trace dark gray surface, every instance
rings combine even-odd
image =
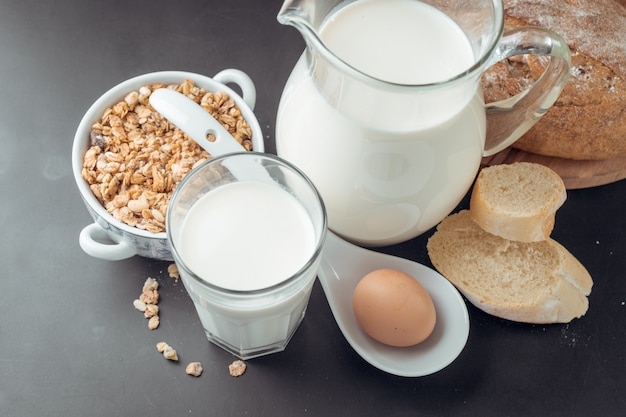
[[[284,83],[304,45],[298,33],[275,22],[280,1],[65,1],[0,0],[0,250],[2,254],[0,304],[0,416],[184,416],[188,415],[295,416],[387,415],[392,416],[549,416],[624,415],[626,384],[626,284],[625,181],[592,189],[570,191],[568,200],[559,212],[553,236],[584,262],[595,280],[588,315],[567,325],[523,325],[496,319],[470,307],[471,327],[467,346],[455,362],[435,375],[413,379],[390,376],[366,364],[349,346],[335,324],[320,286],[316,283],[306,319],[285,352],[250,361],[247,373],[239,378],[229,377],[227,367],[233,357],[206,342],[192,304],[182,286],[167,278],[167,263],[137,258],[111,263],[86,256],[78,246],[78,233],[90,220],[71,176],[70,153],[73,134],[84,111],[102,93],[120,81],[145,72],[178,69],[211,75],[230,66],[250,73],[258,89],[257,115],[266,137],[268,151],[274,152],[273,135],[276,110]],[[161,281],[161,328],[147,331],[146,320],[131,305],[148,275]],[[429,234],[383,251],[429,264],[424,246]],[[181,364],[165,362],[153,346],[163,339],[180,351]],[[206,370],[198,380],[184,374],[185,362],[201,360]]]

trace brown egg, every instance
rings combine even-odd
[[[406,273],[392,269],[380,269],[371,272],[361,279],[354,291],[353,298],[353,309],[357,320],[362,329],[371,337],[380,342],[392,346],[403,347],[415,345],[425,340],[433,331],[436,320],[436,314],[434,305],[430,296],[420,283]]]

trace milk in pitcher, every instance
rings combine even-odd
[[[330,104],[308,72],[304,54],[289,78],[279,106],[276,133],[277,153],[302,169],[316,185],[326,205],[329,227],[341,236],[358,243],[375,246],[400,242],[427,231],[456,206],[471,183],[480,163],[486,128],[484,104],[476,83],[467,83],[442,95],[426,94],[423,99],[410,97],[415,110],[407,117],[396,112],[368,114],[368,97],[360,98],[358,94],[341,96],[352,87],[344,80],[335,88],[336,102]],[[359,0],[340,9],[329,17],[320,30],[321,37],[329,49],[349,65],[370,76],[391,83],[409,85],[431,84],[448,80],[470,68],[475,60],[467,37],[451,19],[431,6],[412,0]],[[390,100],[390,106],[403,104],[391,93],[381,92],[375,100]]]

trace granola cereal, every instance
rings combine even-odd
[[[158,352],[163,354],[163,355],[166,359],[174,361],[178,361],[179,358],[175,349],[165,342],[160,342],[156,344],[156,348]]]
[[[159,295],[157,290],[144,290],[138,299],[146,304],[157,304],[158,302]]]
[[[203,368],[200,362],[190,362],[186,367],[185,371],[186,373],[195,377],[199,377],[202,373],[203,372]]]
[[[244,374],[246,370],[247,366],[244,361],[240,360],[236,360],[229,365],[229,371],[230,375],[234,377],[238,377]]]
[[[136,309],[141,312],[145,312],[147,308],[147,304],[142,301],[138,299],[137,299],[133,301],[133,304]]]
[[[139,297],[133,301],[133,306],[139,311],[144,313],[144,317],[148,319],[148,327],[150,330],[154,330],[158,327],[160,323],[158,302],[159,298],[159,294],[158,289],[159,285],[156,279],[150,277],[143,283],[142,292]]]
[[[168,271],[169,276],[177,281],[180,277],[180,273],[179,272],[176,264],[174,263],[172,264],[170,264],[167,269]]]
[[[144,317],[149,319],[155,316],[158,316],[159,310],[159,309],[158,305],[154,304],[147,304],[144,313]]]
[[[174,350],[170,345],[166,346],[163,352],[163,356],[167,359],[173,361],[178,361],[179,358],[175,349]]]
[[[148,277],[144,283],[143,288],[142,286],[142,291],[155,290],[157,290],[159,285],[157,280],[153,278],[149,277]]]
[[[246,150],[252,150],[252,131],[232,99],[222,92],[210,92],[197,86],[190,80],[186,80],[181,85],[155,84],[141,87],[138,91],[129,92],[124,99],[106,110],[99,121],[92,125],[91,136],[91,145],[84,156],[82,174],[96,198],[114,218],[130,226],[156,233],[164,232],[166,210],[173,190],[186,174],[199,164],[212,157],[184,133],[153,109],[149,102],[149,95],[157,88],[169,88],[181,92],[199,104],[221,123],[224,127]]]
[[[150,318],[148,322],[148,327],[150,330],[154,330],[157,329],[160,323],[160,320],[158,315],[157,315],[150,317]]]

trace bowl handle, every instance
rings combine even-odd
[[[256,88],[251,78],[243,71],[236,69],[224,69],[216,74],[213,78],[216,81],[223,84],[233,83],[239,86],[242,92],[242,98],[251,110],[254,110],[256,102]]]
[[[129,258],[136,255],[136,250],[130,245],[126,241],[117,239],[108,234],[98,223],[93,223],[83,228],[79,236],[79,243],[84,252],[91,256],[102,259],[114,261]]]

